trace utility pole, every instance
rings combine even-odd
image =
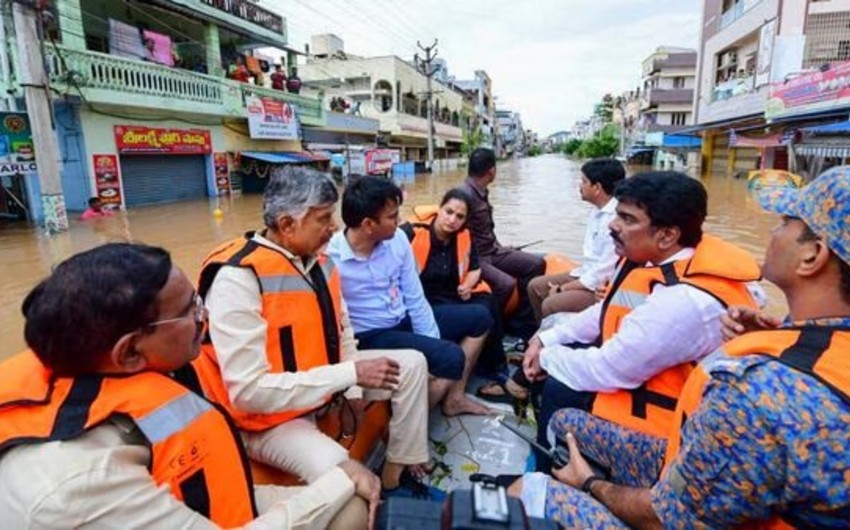
[[[13,5],[13,19],[21,66],[20,79],[24,92],[38,168],[42,211],[45,227],[49,233],[68,230],[68,220],[61,183],[60,157],[50,102],[48,79],[41,49],[42,25],[41,11],[37,11],[34,3],[15,1]]]
[[[424,48],[418,40],[417,45],[425,54],[425,58],[421,59],[417,54],[414,61],[426,77],[427,87],[426,91],[427,101],[428,137],[428,168],[432,171],[434,160],[434,123],[432,98],[433,94],[432,85],[432,79],[435,71],[432,67],[432,63],[437,55],[436,47],[439,41],[435,39],[433,45]]]

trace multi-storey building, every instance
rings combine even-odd
[[[475,102],[475,113],[472,128],[480,128],[483,135],[483,146],[494,147],[497,124],[495,114],[495,99],[493,95],[492,82],[486,71],[476,69],[473,80],[452,80],[453,85],[470,94]]]
[[[692,111],[697,59],[697,53],[693,49],[662,46],[656,49],[642,64],[643,76],[643,90],[641,100],[641,119],[640,129],[648,133],[674,133],[692,123]]]
[[[498,147],[499,155],[503,157],[508,157],[523,151],[525,142],[523,125],[520,114],[506,109],[498,109],[496,112],[496,119],[498,126],[498,135],[496,143]]]
[[[342,98],[349,107],[355,107],[357,115],[379,121],[381,143],[389,147],[400,149],[403,160],[424,161],[427,157],[428,122],[427,117],[427,78],[416,66],[396,56],[388,56],[365,58],[353,56],[339,49],[340,53],[313,55],[299,69],[300,76],[306,85],[314,91],[321,91],[326,106],[336,98]],[[433,101],[435,158],[440,159],[457,157],[463,139],[462,128],[464,124],[464,96],[463,92],[441,82],[438,77],[432,80]]]
[[[303,124],[323,125],[325,117],[318,100],[256,84],[264,78],[267,86],[271,64],[251,52],[258,47],[272,47],[284,50],[288,44],[285,18],[248,0],[151,0],[147,2],[118,2],[95,0],[58,0],[52,4],[53,16],[44,16],[46,37],[43,48],[53,98],[56,132],[61,152],[61,182],[68,210],[84,210],[89,197],[98,195],[112,204],[127,207],[211,196],[231,187],[229,171],[242,168],[254,153],[275,153],[308,160],[312,156],[302,152],[298,119]],[[2,93],[11,95],[10,106],[24,111],[18,50],[12,37],[10,46],[2,48]],[[37,175],[26,175],[25,180],[31,219],[42,217]],[[241,82],[227,77],[227,69],[238,62],[246,64],[253,82]],[[259,117],[262,126],[275,122],[270,130],[249,122],[249,113]],[[6,27],[13,27],[8,7],[4,13]]]
[[[783,169],[796,164],[794,159],[789,160],[789,145],[809,127],[826,122],[846,119],[850,104],[837,88],[850,69],[850,3],[846,0],[704,0],[698,80],[694,107],[696,128],[703,136],[703,173],[731,175],[761,167]]]

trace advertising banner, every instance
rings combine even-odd
[[[769,97],[766,105],[765,116],[768,119],[824,110],[839,109],[843,107],[850,107],[850,61],[834,63],[830,69],[823,72],[819,71],[798,76],[785,82],[781,81],[771,84]]]
[[[187,155],[208,154],[212,153],[212,145],[210,131],[202,129],[168,129],[139,126],[117,125],[114,129],[117,149],[120,154],[166,154]]]
[[[92,154],[95,182],[96,194],[101,200],[103,210],[108,211],[118,211],[122,203],[120,175],[117,155],[107,154]]]
[[[257,139],[300,140],[300,130],[295,107],[285,102],[269,98],[254,96],[247,96],[246,101],[250,138]]]
[[[385,174],[392,171],[393,164],[400,161],[400,151],[392,149],[375,149],[366,152],[366,168],[368,174]]]
[[[217,152],[213,155],[216,186],[219,195],[230,193],[231,189],[229,169],[228,166],[227,153],[223,152]]]
[[[28,117],[26,113],[1,112],[0,117],[0,163],[0,176],[6,176],[20,174],[29,174],[38,172],[35,160],[35,156]]]

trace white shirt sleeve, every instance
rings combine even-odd
[[[594,343],[600,335],[600,317],[603,303],[599,302],[579,313],[559,313],[552,315],[543,320],[538,336],[544,346],[575,343],[590,344]]]
[[[618,259],[613,241],[608,226],[615,213],[600,212],[599,217],[596,221],[596,230],[592,240],[592,256],[585,256],[578,279],[581,284],[589,290],[594,291],[604,285],[613,275]]]
[[[661,371],[684,362],[697,361],[717,348],[722,344],[720,317],[726,312],[724,306],[709,294],[687,285],[676,285],[670,287],[658,286],[645,302],[625,317],[617,333],[600,347],[573,349],[564,346],[544,344],[540,359],[541,367],[562,383],[577,391],[609,392],[636,388]]]
[[[342,328],[341,339],[341,360],[355,362],[357,350],[357,343],[350,320],[347,305],[344,300],[340,298],[341,303],[340,320],[340,324]],[[345,397],[349,399],[363,399],[363,388],[355,384],[349,387],[345,392]],[[356,366],[355,368],[355,379],[356,377]]]
[[[120,429],[111,423],[106,423],[70,441],[30,445],[15,448],[4,454],[0,462],[0,527],[45,530],[59,528],[158,528],[204,530],[219,528],[215,524],[176,499],[167,488],[155,485],[148,470],[151,453],[146,446],[125,441]],[[335,467],[310,486],[294,489],[275,487],[275,492],[265,491],[257,497],[260,516],[244,527],[255,530],[278,529],[314,530],[324,528],[354,492],[354,484],[341,469]]]
[[[356,372],[353,361],[347,361],[297,372],[270,373],[266,355],[267,324],[262,315],[262,304],[258,281],[251,270],[226,266],[218,272],[206,298],[206,305],[209,311],[210,334],[222,374],[231,402],[241,410],[257,413],[267,413],[318,406],[328,396],[356,384]]]

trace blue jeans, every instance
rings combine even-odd
[[[494,324],[493,318],[485,305],[472,302],[457,302],[438,303],[431,306],[442,338],[454,342],[459,342],[467,337],[479,337],[490,331]]]
[[[420,351],[426,358],[430,374],[435,377],[456,380],[461,379],[465,364],[465,356],[459,345],[450,341],[417,334],[413,332],[410,317],[406,318],[393,328],[368,330],[355,335],[359,349],[412,349]]]

